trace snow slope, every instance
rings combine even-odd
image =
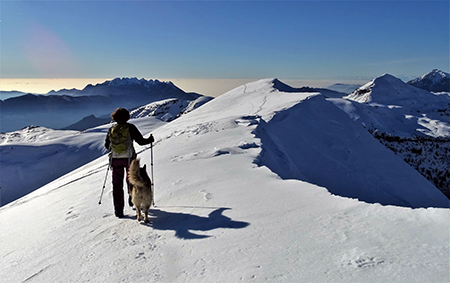
[[[399,165],[400,160],[379,144],[370,142],[362,127],[347,117],[317,93],[291,93],[278,91],[271,79],[254,82],[237,88],[174,121],[152,130],[156,138],[154,149],[154,166],[156,207],[151,208],[150,225],[138,225],[132,209],[126,208],[126,219],[113,217],[110,177],[102,205],[97,204],[107,167],[107,157],[103,156],[20,199],[0,208],[1,240],[0,269],[4,282],[87,282],[235,282],[239,281],[314,282],[449,282],[450,247],[448,200],[435,188],[427,186],[420,175]],[[394,188],[398,198],[420,208],[375,204],[332,194],[313,178],[339,174],[332,171],[340,166],[348,168],[348,175],[335,180],[338,184],[346,177],[360,182],[361,194],[368,195],[366,185],[398,184],[403,178],[410,179],[410,188]],[[150,163],[150,148],[142,147],[139,155],[143,163]],[[361,171],[351,172],[366,162],[371,171],[369,180]],[[320,169],[313,177],[304,163]],[[311,151],[295,151],[297,142]],[[390,170],[402,170],[398,174],[382,175]],[[315,150],[324,151],[322,156],[314,155]],[[381,157],[387,158],[380,168]],[[375,195],[385,196],[381,189]],[[364,148],[367,156],[359,154]],[[382,156],[372,159],[376,153]]]
[[[433,93],[405,83],[399,79],[386,74],[368,83],[342,99],[328,99],[344,111],[354,120],[360,123],[383,144],[390,149],[429,180],[450,199],[450,173],[448,169],[450,158],[448,151],[450,147],[450,96],[446,93]],[[441,77],[442,72],[430,72],[421,78],[427,81],[431,78],[435,78],[434,83],[440,81],[435,77]]]
[[[377,130],[383,132],[402,137],[419,136],[444,137],[450,137],[450,96],[444,94],[438,95],[412,86],[389,74],[386,74],[368,83],[342,99],[329,99],[335,104],[344,111],[348,113],[352,119],[361,123],[369,130],[373,131]]]
[[[346,114],[320,96],[314,96],[306,99],[292,108],[279,113],[258,131],[263,144],[272,144],[263,153],[262,164],[268,164],[269,169],[275,164],[275,170],[282,178],[299,179],[325,187],[332,193],[341,196],[355,198],[368,202],[410,207],[448,206],[448,199],[441,199],[442,194],[430,183],[424,178],[419,178],[419,174],[400,159],[395,158],[390,150],[383,146],[358,124],[353,122]],[[270,154],[269,161],[265,162],[264,155],[266,151]]]
[[[0,205],[4,205],[29,193],[55,179],[105,154],[104,139],[110,125],[108,124],[81,132],[75,131],[64,131],[32,126],[18,131],[7,133],[0,133],[0,164],[2,169],[0,173],[0,187],[2,188],[0,196]],[[137,108],[130,112],[134,124],[148,132],[160,126],[162,122],[174,120],[183,114],[191,111],[212,99],[213,98],[203,96],[191,101],[174,98],[155,102]],[[33,172],[36,176],[32,178],[28,177],[28,172]],[[143,121],[141,117],[152,117]]]
[[[106,134],[111,125],[103,125],[83,132],[54,130],[41,127],[33,128],[31,130],[25,129],[15,132],[2,134],[3,142],[0,144],[1,164],[0,179],[1,193],[0,204],[4,205],[21,197],[67,173],[105,154],[104,142]],[[139,128],[148,131],[160,126],[163,122],[155,117],[141,121],[140,119],[133,121]]]

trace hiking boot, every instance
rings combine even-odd
[[[115,212],[115,216],[119,218],[123,218],[124,216],[124,214],[122,210],[116,210]]]

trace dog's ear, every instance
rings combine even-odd
[[[144,164],[143,169],[146,170],[146,164]]]

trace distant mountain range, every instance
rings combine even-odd
[[[235,101],[242,101],[246,99],[244,94],[252,94],[253,99],[261,99],[253,94],[264,91],[282,93],[277,99],[284,99],[282,95],[290,97],[316,96],[329,101],[348,114],[350,118],[360,124],[379,141],[419,172],[450,198],[450,173],[448,167],[450,152],[450,94],[441,92],[435,93],[418,88],[391,75],[385,73],[348,94],[327,89],[306,87],[294,88],[276,79],[263,83],[245,84],[238,89],[243,89],[243,94],[236,90],[230,92],[239,94]],[[56,131],[39,127],[29,127],[23,130],[0,135],[0,144],[9,144],[1,149],[11,157],[13,152],[11,144],[19,143],[42,142],[41,138],[50,139],[54,136],[73,136],[80,139],[90,134],[98,133],[99,129],[103,131],[99,137],[95,137],[97,149],[93,157],[98,157],[101,153],[103,136],[108,126],[102,126],[95,129],[87,129],[109,122],[109,113],[117,106],[110,103],[123,100],[123,96],[133,99],[140,96],[148,100],[175,93],[190,99],[168,98],[130,108],[132,118],[156,117],[157,123],[169,122],[211,100],[213,98],[194,94],[187,94],[170,84],[132,79],[117,79],[98,85],[98,92],[93,92],[97,86],[87,87],[91,93],[79,96],[57,95],[42,96],[26,95],[20,99],[48,100],[46,106],[51,105],[49,101],[61,98],[70,106],[81,99],[98,99],[107,98],[104,103],[108,103],[107,116],[98,118],[90,114],[76,123],[66,128],[84,132]],[[307,115],[299,119],[315,129],[335,124],[335,118],[326,111],[340,111],[324,102],[327,107],[308,112],[317,116],[324,124],[317,125],[310,122]],[[225,104],[219,97],[211,102],[209,109],[218,113],[227,113],[224,109],[241,106],[228,96]],[[345,156],[352,153],[336,148],[324,148],[328,151]],[[255,123],[259,116],[247,116],[243,120],[235,123]],[[166,90],[154,95],[145,89],[152,89],[153,85]],[[45,111],[28,111],[36,117],[48,115],[48,111],[44,107]],[[108,89],[112,90],[110,94],[96,95]],[[280,121],[276,126],[283,127],[282,115],[279,115]],[[16,155],[23,156],[22,151],[13,150]],[[297,150],[298,144],[293,142],[293,149]],[[254,87],[268,87],[268,90],[258,89]],[[346,140],[346,137],[338,134],[339,139]],[[253,101],[246,101],[247,105],[253,105]],[[91,151],[91,143],[85,147]],[[36,159],[41,155],[36,150]],[[289,112],[296,115],[293,108]],[[98,102],[96,107],[103,107]],[[56,154],[61,150],[55,149]],[[68,105],[64,110],[68,112]],[[202,113],[203,107],[198,110]],[[27,109],[33,109],[32,105]]]
[[[45,95],[25,94],[21,96],[9,98],[0,102],[1,111],[0,116],[1,121],[0,132],[7,132],[17,130],[30,125],[36,125],[48,127],[56,129],[63,128],[75,123],[84,117],[92,115],[103,118],[107,118],[109,114],[118,107],[123,107],[131,109],[157,101],[174,98],[191,101],[203,96],[196,93],[187,93],[177,87],[171,82],[163,82],[156,80],[149,80],[133,78],[117,78],[100,84],[92,85],[87,85],[83,90],[68,90],[52,91]]]
[[[81,90],[75,89],[64,89],[56,91],[51,91],[45,95],[39,95],[26,93],[0,101],[1,112],[0,117],[0,132],[11,132],[32,125],[42,126],[57,129],[80,129],[89,126],[99,125],[109,119],[109,114],[118,107],[124,107],[132,110],[137,107],[157,101],[168,99],[178,99],[186,101],[193,101],[202,96],[196,93],[186,93],[171,82],[162,82],[158,80],[151,80],[132,78],[117,78],[95,85],[90,84]],[[398,101],[398,95],[403,95],[406,100],[426,106],[423,100],[425,96],[436,96],[430,92],[449,92],[450,75],[440,70],[433,70],[418,78],[405,83],[399,79],[388,75],[376,79],[379,80],[393,81],[388,88],[397,88],[397,93],[381,90],[371,93],[371,84],[360,87],[349,95],[349,91],[358,87],[357,85],[336,84],[327,88],[313,88],[309,87],[295,88],[282,84],[280,88],[292,92],[319,92],[327,98],[339,98],[347,95],[348,99],[360,102],[366,99],[375,99],[378,103],[382,97],[388,93],[395,96]],[[435,111],[445,112],[447,106],[445,102]],[[377,89],[384,83],[377,83]],[[13,94],[18,95],[20,91]]]

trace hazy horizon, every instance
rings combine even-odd
[[[46,94],[52,90],[71,89],[82,89],[89,84],[94,84],[101,83],[115,78],[24,78],[0,78],[0,91],[17,91],[36,94]],[[204,95],[216,97],[244,84],[259,80],[250,78],[244,79],[216,79],[168,78],[144,78],[162,81],[170,81],[186,92],[195,92]],[[359,84],[363,84],[371,79],[348,80],[330,79],[289,79],[277,78],[285,83],[293,87],[300,87],[304,86],[315,87],[325,87],[336,83]],[[1,100],[16,96],[14,95],[2,94]]]

